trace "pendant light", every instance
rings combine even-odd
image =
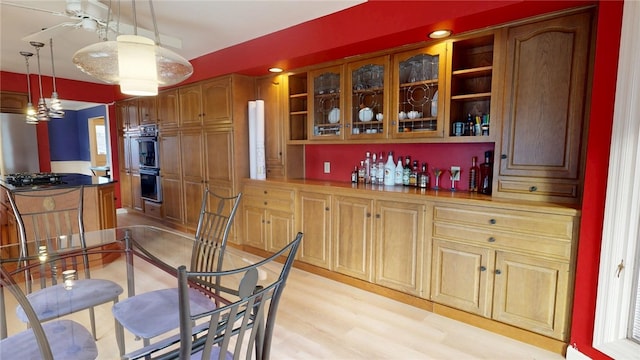
[[[36,116],[38,121],[50,121],[49,113],[49,109],[47,107],[45,100],[43,96],[42,85],[41,72],[39,50],[45,45],[42,43],[33,41],[29,43],[36,49],[36,53],[38,64],[38,73],[39,93],[40,97],[38,101]]]
[[[36,116],[36,111],[33,105],[32,101],[31,92],[30,77],[29,64],[29,60],[28,62],[29,57],[33,56],[33,53],[24,51],[20,51],[20,55],[21,55],[25,58],[27,74],[28,96],[28,101],[26,113],[26,124],[37,124],[38,122]]]
[[[81,70],[91,76],[110,84],[119,84],[122,93],[139,96],[152,96],[157,95],[159,86],[167,86],[179,83],[190,77],[193,72],[193,67],[188,61],[176,53],[161,46],[152,1],[148,0],[155,33],[155,41],[142,36],[137,36],[137,23],[135,5],[135,0],[132,0],[134,35],[119,35],[115,41],[104,41],[90,45],[77,51],[73,57],[73,63]]]
[[[53,89],[50,102],[49,117],[58,119],[60,118],[64,118],[65,113],[62,106],[61,102],[59,98],[56,86],[56,80],[54,62],[53,44],[53,40],[54,39],[50,38],[50,45],[52,68]]]

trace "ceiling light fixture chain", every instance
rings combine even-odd
[[[44,43],[33,41],[29,43],[36,49],[36,53],[38,66],[38,72],[39,94],[40,97],[38,101],[37,110],[36,116],[38,121],[50,121],[49,113],[49,109],[47,107],[43,94],[42,84],[41,71],[39,51],[44,45]]]
[[[37,124],[38,122],[36,116],[36,111],[34,107],[32,102],[31,87],[30,77],[29,64],[29,59],[34,53],[24,51],[20,51],[20,55],[22,55],[25,59],[27,74],[28,102],[26,112],[26,124]]]

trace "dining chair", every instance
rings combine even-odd
[[[117,323],[116,328],[116,337],[121,355],[125,353],[124,329],[126,329],[138,339],[143,339],[143,346],[149,345],[150,339],[175,329],[179,328],[178,297],[179,293],[178,288],[169,288],[147,292],[127,298],[114,305],[112,311]],[[191,256],[190,271],[218,271],[221,267],[229,234],[242,197],[242,193],[229,197],[220,196],[212,192],[209,188],[205,188]],[[190,294],[191,307],[197,312],[203,312],[215,309],[216,305],[211,299],[200,292],[193,290]]]
[[[92,279],[90,275],[90,265],[84,235],[83,210],[83,202],[84,186],[70,188],[52,189],[24,192],[10,192],[8,197],[15,216],[19,235],[20,260],[35,255],[46,256],[47,252],[53,249],[60,250],[73,250],[77,248],[79,256],[43,262],[37,274],[33,274],[30,266],[25,266],[26,296],[41,322],[87,309],[89,310],[91,329],[94,339],[97,339],[94,307],[109,302],[117,303],[123,288],[113,281],[102,279]],[[59,279],[65,271],[72,274],[77,279],[71,296]],[[30,322],[24,310],[20,305],[16,311],[23,322]]]
[[[273,333],[280,299],[304,233],[299,232],[293,241],[271,256],[263,260],[242,268],[217,272],[206,272],[188,271],[184,265],[178,268],[179,309],[180,319],[179,334],[156,342],[136,351],[124,355],[122,359],[132,360],[141,358],[156,359],[237,359],[241,358],[263,360],[269,359]],[[224,279],[233,276],[232,282],[237,284],[236,290],[229,294],[237,299],[223,304],[215,309],[204,313],[194,313],[189,300],[190,293],[194,290],[204,291],[209,287],[204,278]],[[283,257],[285,258],[277,278],[269,283],[258,285],[261,269],[273,265]],[[242,280],[236,281],[240,274]]]
[[[79,323],[71,320],[54,320],[41,324],[34,309],[22,290],[4,266],[0,266],[0,304],[3,310],[3,323],[6,319],[4,310],[5,302],[5,290],[11,293],[19,305],[24,311],[30,325],[30,328],[7,337],[0,339],[0,359],[16,359],[20,360],[33,359],[40,359],[51,360],[55,359],[76,360],[92,360],[97,358],[98,354],[96,343],[91,333]]]

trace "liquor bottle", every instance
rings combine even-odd
[[[369,178],[369,183],[371,184],[375,184],[377,180],[377,164],[376,159],[377,161],[377,156],[374,152],[372,155],[370,167]]]
[[[366,180],[365,176],[366,172],[364,165],[364,161],[362,159],[360,162],[360,165],[358,169],[358,183],[363,184],[364,184]]]
[[[351,183],[357,183],[358,181],[358,166],[354,166],[354,169],[351,174]]]
[[[393,186],[395,182],[395,170],[396,166],[394,162],[393,156],[393,152],[389,151],[387,157],[387,162],[385,163],[384,170],[384,185],[389,186]]]
[[[472,159],[472,163],[471,167],[469,171],[469,189],[468,187],[469,192],[478,192],[478,187],[480,171],[479,167],[477,165],[477,157],[473,155]]]
[[[394,179],[394,184],[397,185],[402,185],[403,183],[403,171],[404,169],[402,163],[402,157],[398,157],[398,161],[396,167],[395,166]]]
[[[421,171],[418,175],[418,185],[419,187],[424,189],[428,189],[430,184],[429,178],[429,174],[427,170],[427,164],[422,162],[422,166]]]
[[[492,191],[492,181],[493,169],[492,158],[493,154],[492,151],[485,151],[485,162],[479,165],[480,171],[480,177],[478,193],[479,192],[483,194],[491,195]]]
[[[371,165],[370,152],[367,151],[365,157],[364,163],[365,171],[365,183],[370,183],[370,175]]]
[[[405,160],[405,164],[403,170],[403,186],[409,186],[409,182],[411,171],[411,158],[410,156],[406,156]]]
[[[417,187],[418,185],[418,179],[417,181],[418,173],[418,161],[416,160],[414,160],[409,178],[409,186]]]
[[[376,172],[377,178],[377,184],[382,185],[384,184],[385,169],[385,165],[383,156],[385,155],[381,151],[378,157],[377,174]]]

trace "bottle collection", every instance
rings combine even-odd
[[[351,176],[351,183],[367,184],[391,186],[398,185],[427,189],[440,190],[439,179],[443,171],[434,167],[433,172],[435,185],[431,187],[428,166],[426,162],[420,164],[418,160],[412,160],[410,154],[404,157],[398,156],[394,161],[394,153],[389,151],[385,161],[383,152],[377,153],[366,152],[364,159],[355,166]],[[467,191],[490,195],[492,190],[492,181],[493,167],[492,163],[493,151],[486,151],[484,163],[478,164],[477,157],[473,156],[471,160],[471,166],[468,171],[469,179]],[[451,167],[456,171],[449,171],[451,179],[451,191],[456,191],[455,182],[459,177],[460,171],[458,167]]]

